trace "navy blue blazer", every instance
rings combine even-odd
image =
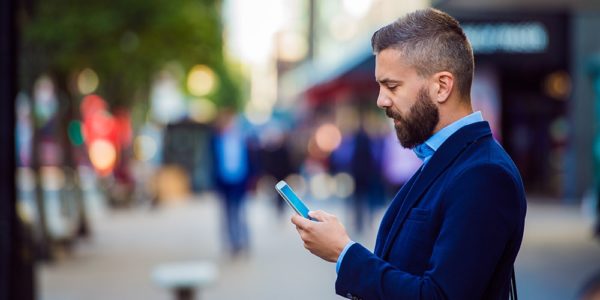
[[[336,294],[355,299],[507,299],[509,290],[512,268],[522,241],[526,208],[525,192],[518,170],[503,148],[493,139],[488,123],[484,121],[465,126],[449,137],[434,154],[422,170],[417,171],[393,199],[380,225],[374,253],[357,243],[350,247],[343,258],[336,282]]]

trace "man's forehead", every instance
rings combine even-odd
[[[375,80],[382,83],[392,81],[400,81],[401,77],[408,75],[412,73],[416,73],[414,67],[407,63],[405,57],[402,56],[399,50],[391,49],[390,48],[391,52],[386,49],[375,55]]]

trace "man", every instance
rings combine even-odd
[[[380,88],[377,104],[393,120],[398,138],[403,147],[412,149],[423,161],[423,165],[400,190],[391,203],[381,223],[373,252],[350,240],[343,226],[334,215],[319,210],[310,214],[317,222],[310,221],[299,216],[293,216],[292,221],[309,251],[325,260],[337,263],[336,293],[354,299],[508,299],[513,265],[522,241],[526,204],[522,181],[515,165],[503,149],[493,140],[489,124],[484,121],[480,112],[473,113],[470,102],[470,91],[474,67],[472,49],[457,21],[443,12],[433,9],[426,9],[412,13],[373,33],[372,44],[376,60],[375,76]]]

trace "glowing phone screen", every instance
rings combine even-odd
[[[308,219],[312,219],[308,215],[309,210],[307,206],[303,203],[289,185],[283,181],[281,181],[275,186],[280,194],[297,213],[302,216]]]

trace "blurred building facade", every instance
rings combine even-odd
[[[501,90],[503,131],[507,134],[504,145],[517,162],[528,184],[528,190],[544,195],[562,198],[566,202],[577,202],[594,188],[594,179],[598,172],[593,166],[593,141],[597,130],[593,88],[587,69],[590,58],[600,51],[600,41],[596,38],[600,23],[600,2],[591,0],[568,1],[564,0],[540,1],[472,1],[451,0],[441,1],[435,5],[454,14],[464,23],[476,25],[486,24],[498,27],[505,25],[530,26],[536,24],[541,28],[530,30],[526,43],[531,43],[544,31],[547,38],[546,46],[528,54],[505,51],[475,54],[478,66],[493,65],[499,75]],[[521,153],[528,153],[527,158],[520,158]]]
[[[575,204],[594,189],[594,174],[592,146],[596,129],[594,96],[591,80],[586,70],[589,59],[600,50],[600,43],[595,37],[600,26],[600,4],[596,1],[568,1],[564,0],[543,1],[433,1],[433,6],[448,12],[460,21],[474,48],[476,67],[472,95],[474,108],[483,112],[493,129],[495,138],[500,141],[518,165],[530,194]],[[337,53],[342,59],[332,66],[317,64],[315,59],[282,76],[282,86],[287,87],[283,98],[298,102],[305,102],[314,107],[332,107],[347,103],[359,103],[374,104],[378,91],[373,79],[374,62],[369,43],[371,35],[365,35],[363,44],[349,45],[345,53]],[[387,23],[404,13],[396,10]]]

